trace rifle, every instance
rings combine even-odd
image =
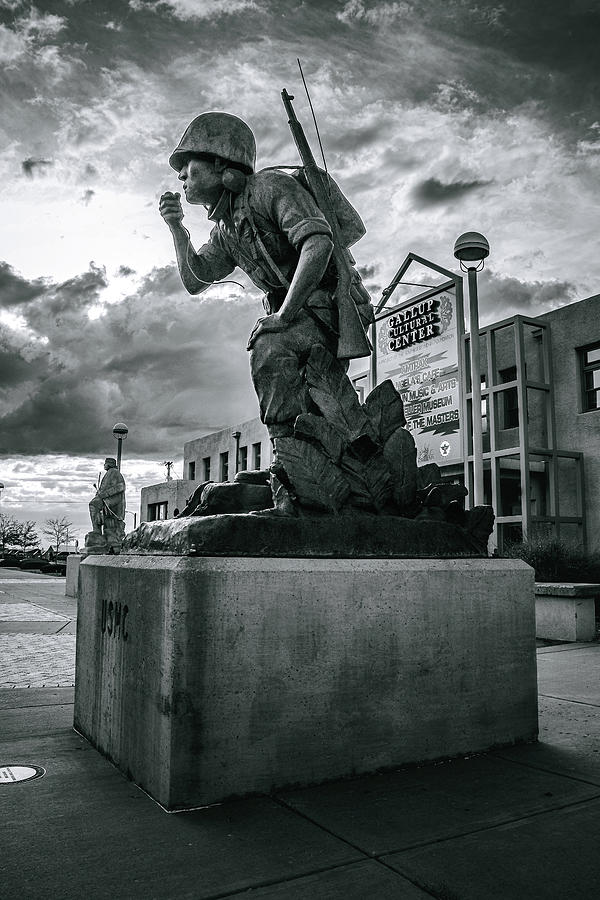
[[[301,158],[309,188],[319,208],[325,217],[331,229],[333,237],[333,246],[332,258],[336,267],[338,279],[334,297],[334,301],[338,309],[339,325],[338,358],[349,359],[364,357],[370,355],[372,348],[356,306],[352,297],[353,283],[353,271],[350,254],[344,244],[326,178],[317,165],[301,125],[296,116],[292,103],[294,98],[284,88],[281,95],[288,117],[288,123]]]

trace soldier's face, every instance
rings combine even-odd
[[[216,171],[214,161],[201,159],[190,159],[180,170],[178,177],[182,184],[187,201],[191,204],[213,205],[220,197],[222,190],[221,174]]]

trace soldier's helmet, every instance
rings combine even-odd
[[[169,163],[178,173],[191,154],[207,154],[217,156],[240,167],[247,175],[254,171],[256,156],[256,145],[253,133],[247,124],[234,115],[221,112],[206,112],[195,118],[187,127],[178,145],[169,158]]]

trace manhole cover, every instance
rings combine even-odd
[[[28,765],[0,765],[0,785],[9,784],[26,781],[41,777],[45,774],[45,770],[41,767]]]

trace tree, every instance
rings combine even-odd
[[[4,513],[0,513],[0,547],[4,555],[6,551],[7,546],[13,546],[17,541],[19,524],[15,518]]]
[[[56,546],[56,553],[58,553],[60,545],[63,541],[68,542],[69,535],[74,524],[69,521],[64,516],[60,519],[56,518],[52,519],[47,519],[44,524],[43,533],[51,538]]]
[[[25,553],[38,547],[40,542],[36,529],[36,522],[29,520],[22,522],[17,522],[17,534],[14,541]]]

